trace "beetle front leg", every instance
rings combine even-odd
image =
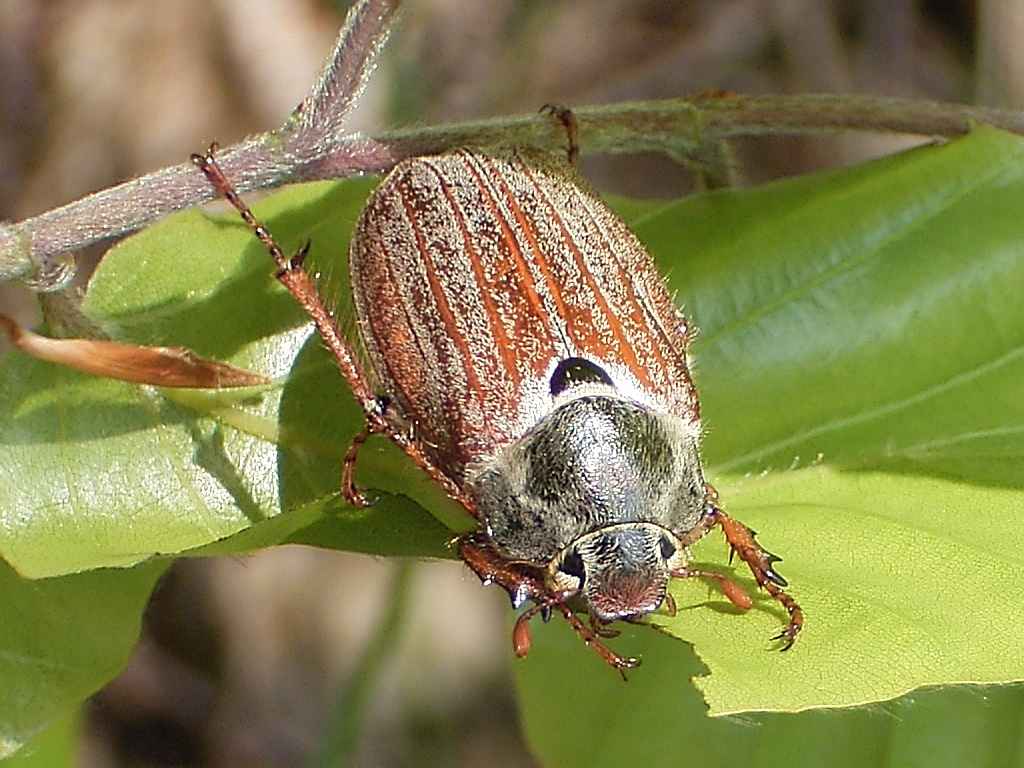
[[[505,559],[477,535],[469,534],[457,539],[459,556],[480,579],[484,585],[498,584],[508,592],[513,609],[517,609],[531,599],[541,605],[547,602],[543,599],[549,596],[549,592],[544,582],[543,576],[537,568]]]
[[[542,572],[537,568],[505,559],[476,535],[470,534],[458,539],[458,549],[460,557],[479,578],[484,585],[498,584],[508,592],[513,608],[518,608],[529,599],[537,603],[519,616],[513,630],[513,650],[519,658],[527,656],[532,644],[529,629],[529,621],[539,613],[545,621],[553,610],[559,611],[585,644],[592,648],[604,661],[617,670],[625,679],[625,670],[639,665],[639,659],[620,656],[602,642],[598,632],[594,631],[578,618],[566,602],[572,595],[552,593],[545,584]]]
[[[718,492],[708,483],[708,507],[700,523],[681,540],[686,545],[694,543],[713,527],[717,526],[721,528],[730,547],[730,561],[736,553],[747,565],[758,584],[786,609],[789,619],[787,626],[771,640],[782,640],[782,651],[791,648],[804,624],[803,612],[799,605],[783,588],[789,585],[773,566],[782,559],[767,551],[756,541],[754,531],[739,521],[730,516],[717,506]],[[729,599],[733,599],[729,592],[723,589]]]
[[[708,515],[713,515],[717,524],[721,527],[731,550],[730,557],[734,552],[747,564],[759,586],[764,589],[786,609],[789,619],[787,626],[771,640],[782,640],[782,651],[788,650],[794,643],[804,624],[803,613],[799,605],[783,588],[788,585],[786,581],[772,566],[782,559],[766,551],[756,542],[754,532],[748,527],[716,507],[712,507]]]
[[[699,578],[714,582],[722,593],[733,605],[742,610],[748,610],[752,605],[752,601],[749,595],[737,584],[725,576],[716,572],[685,567],[671,571],[672,577],[677,579],[694,578]],[[675,606],[673,601],[668,615],[675,616]],[[667,593],[666,598],[672,597]]]

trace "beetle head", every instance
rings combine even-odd
[[[643,615],[657,610],[664,600],[672,569],[684,565],[685,553],[677,537],[669,531],[652,523],[632,523],[606,527],[580,537],[562,552],[549,566],[549,581],[552,588],[560,593],[581,594],[593,616],[604,622]]]

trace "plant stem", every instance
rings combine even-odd
[[[271,188],[287,183],[336,178],[385,171],[404,158],[445,151],[460,146],[486,147],[524,145],[557,148],[565,141],[561,130],[547,117],[535,114],[388,132],[375,138],[343,133],[343,123],[365,84],[397,11],[399,0],[363,0],[352,9],[318,80],[307,97],[280,128],[244,140],[217,155],[222,167],[240,192]],[[727,139],[743,136],[861,131],[947,137],[963,134],[974,124],[983,123],[1024,134],[1024,113],[928,101],[848,95],[743,96],[726,92],[687,98],[576,108],[582,149],[592,153],[662,151],[675,158],[696,160],[712,156],[709,146]],[[190,163],[182,163],[107,189],[16,224],[0,225],[0,281],[35,281],[37,290],[57,290],[70,279],[70,269],[62,269],[62,257],[89,245],[135,231],[172,212],[211,200],[215,192]]]
[[[349,683],[339,689],[327,725],[327,732],[322,751],[313,764],[324,768],[353,765],[358,752],[359,741],[365,716],[384,664],[393,652],[401,633],[401,625],[406,615],[413,567],[411,561],[399,560],[394,573],[387,609],[372,635]]]
[[[279,129],[254,136],[222,152],[217,159],[241,191],[273,187],[302,178],[303,169],[326,155],[339,156],[358,151],[364,142],[357,137],[343,136],[340,128],[363,90],[398,11],[400,0],[359,0],[348,13],[332,51],[311,91]],[[207,180],[189,163],[182,163],[113,187],[16,224],[0,226],[0,282],[16,279],[34,282],[38,290],[59,290],[67,285],[74,273],[59,262],[63,254],[136,230],[172,212],[209,200],[214,194]]]

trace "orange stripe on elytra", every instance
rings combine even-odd
[[[571,311],[563,296],[561,287],[536,239],[534,231],[505,180],[499,173],[493,176],[498,179],[504,199],[517,223],[522,230],[531,250],[532,261],[541,273],[555,306],[556,316],[564,321],[567,331],[572,335]],[[506,239],[510,246],[514,246],[519,257],[522,268],[529,269],[513,233],[502,216],[503,227],[506,234]]]
[[[397,190],[407,217],[416,239],[417,252],[422,259],[428,282],[436,307],[447,337],[456,347],[462,362],[468,394],[475,395],[477,402],[482,402],[484,398],[482,387],[474,366],[468,342],[458,329],[455,317],[439,280],[436,267],[430,255],[417,215],[404,190],[399,186]],[[461,410],[453,414],[460,423],[464,422]]]
[[[598,282],[588,267],[582,254],[566,227],[562,218],[551,201],[538,183],[528,164],[522,161],[523,172],[533,186],[539,198],[544,201],[558,225],[564,243],[571,253],[580,275],[584,278],[591,290],[597,303],[618,343],[619,358],[631,369],[639,382],[647,386],[654,386],[649,373],[640,363],[632,346],[626,338],[621,323],[611,310]]]
[[[460,207],[445,177],[432,164],[424,163],[433,173],[451,209],[453,216],[459,227],[478,290],[478,294],[483,303],[489,326],[496,341],[502,364],[513,385],[513,390],[517,392],[523,376],[517,365],[508,335],[492,296],[494,286],[487,284],[482,265],[481,253],[475,246],[464,211]]]
[[[651,341],[650,348],[662,370],[668,370],[668,362],[662,352],[663,347],[672,351],[676,359],[676,366],[685,370],[686,364],[684,354],[677,349],[673,339],[669,336],[654,307],[648,302],[641,299],[636,289],[634,276],[629,273],[619,257],[619,253],[613,248],[605,231],[594,215],[585,195],[580,188],[574,185],[573,194],[581,208],[585,211],[592,226],[600,233],[606,252],[610,255],[618,270],[621,282],[625,287],[630,301],[635,309],[631,314],[637,319],[636,326],[651,331],[648,335]],[[659,336],[662,343],[655,341]],[[641,322],[645,317],[647,322]]]
[[[549,345],[554,346],[555,340],[548,318],[548,314],[538,293],[531,273],[508,222],[501,212],[496,200],[485,182],[479,169],[474,166],[474,161],[480,161],[478,156],[462,154],[467,161],[467,168],[473,176],[481,192],[485,196],[488,209],[500,226],[503,240],[513,257],[517,274],[520,278],[522,287],[535,316],[541,321],[548,338]]]

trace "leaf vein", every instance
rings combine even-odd
[[[804,430],[785,438],[767,443],[713,467],[715,472],[726,472],[764,456],[773,454],[824,434],[856,426],[891,415],[975,381],[1004,367],[1024,358],[1024,344],[1016,346],[997,358],[978,364],[956,374],[944,381],[926,388],[908,397],[879,404],[856,414],[837,418]]]

